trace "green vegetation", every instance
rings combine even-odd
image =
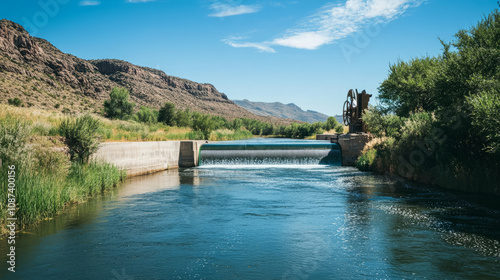
[[[21,106],[23,102],[17,97],[16,97],[12,99],[8,99],[8,104],[19,107]]]
[[[129,101],[129,93],[127,89],[121,88],[114,88],[110,94],[110,99],[104,101],[104,111],[106,116],[111,119],[125,119],[131,116],[133,112],[134,104]]]
[[[500,122],[500,44],[500,12],[496,10],[469,30],[460,30],[452,43],[443,43],[444,49],[442,56],[418,58],[407,62],[399,62],[391,66],[389,76],[379,87],[381,105],[376,108],[369,108],[363,117],[369,131],[379,138],[369,144],[357,163],[359,168],[395,173],[423,182],[433,183],[445,187],[469,191],[500,194],[498,187],[500,183],[500,133],[498,129]]]
[[[100,127],[100,121],[89,115],[85,115],[77,118],[66,118],[60,125],[60,134],[65,138],[65,142],[69,149],[71,161],[77,161],[81,163],[88,163],[91,155],[98,150],[99,143],[97,139],[97,133]]]
[[[175,105],[172,103],[165,103],[163,107],[159,110],[158,121],[170,126],[174,126],[175,124]]]
[[[17,205],[16,217],[21,228],[31,225],[42,219],[49,218],[61,211],[68,204],[74,202],[82,202],[90,197],[108,190],[117,184],[126,175],[110,164],[96,162],[84,163],[78,160],[71,162],[69,157],[65,151],[63,144],[56,138],[37,136],[34,133],[36,126],[40,131],[40,123],[35,124],[28,118],[23,120],[11,114],[5,113],[0,116],[0,157],[2,161],[0,172],[5,175],[9,171],[15,170],[16,193]],[[7,215],[6,211],[8,191],[7,180],[0,180],[0,223],[5,230]],[[79,120],[72,120],[68,122],[75,125]]]
[[[174,104],[170,103],[165,103],[159,111],[149,108],[143,107],[134,115],[133,120],[146,124],[151,128],[161,128],[166,131],[173,126],[188,128],[193,131],[185,135],[185,139],[228,140],[232,140],[243,139],[241,137],[249,138],[253,136],[271,136],[293,138],[306,138],[325,131],[335,131],[342,132],[343,126],[337,122],[334,117],[329,117],[327,122],[319,122],[311,124],[307,123],[299,124],[295,123],[287,126],[275,126],[272,124],[256,120],[245,118],[237,118],[231,121],[219,116],[213,116],[196,112],[192,112],[188,109],[184,110],[176,110]],[[228,131],[233,131],[232,136]]]

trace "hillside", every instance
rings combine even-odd
[[[162,71],[145,67],[137,66],[125,61],[108,59],[102,60],[85,60],[62,52],[46,40],[30,36],[22,26],[13,22],[3,19],[0,23],[0,103],[7,103],[9,99],[18,98],[22,100],[22,106],[61,111],[66,112],[97,112],[102,108],[103,100],[108,98],[110,91],[115,87],[124,87],[130,91],[131,98],[138,106],[142,105],[158,109],[166,102],[171,102],[181,109],[189,108],[193,111],[226,117],[229,121],[239,116],[280,124],[288,124],[293,121],[272,117],[265,117],[256,115],[234,104],[225,94],[221,93],[211,84],[203,84],[180,78],[167,75]]]
[[[284,104],[279,102],[268,103],[264,102],[253,102],[245,99],[243,100],[233,100],[233,102],[247,110],[255,114],[262,116],[270,117],[271,116],[275,117],[292,119],[310,123],[318,122],[319,121],[324,122],[328,117],[327,115],[314,111],[309,110],[305,111],[296,105],[292,103],[288,104]]]

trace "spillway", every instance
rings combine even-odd
[[[277,141],[255,140],[247,141],[228,141],[205,144],[201,146],[199,158],[199,166],[214,165],[341,165],[341,151],[339,145],[328,141],[306,140],[285,140]]]

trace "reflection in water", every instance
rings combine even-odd
[[[461,195],[410,184],[344,167],[313,166],[261,167],[257,166],[194,168],[168,171],[129,179],[114,193],[73,207],[55,219],[44,222],[34,230],[18,237],[18,271],[15,278],[5,270],[0,272],[1,279],[132,279],[210,279],[422,279],[499,279],[498,267],[500,258],[500,208],[482,201],[475,196]]]
[[[120,188],[118,188],[116,193],[119,200],[122,200],[132,196],[137,195],[154,192],[157,192],[165,190],[174,190],[179,189],[181,182],[178,169],[173,169],[152,175],[142,176],[133,177],[128,179],[126,184]]]

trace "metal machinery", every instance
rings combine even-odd
[[[368,107],[369,100],[372,95],[366,93],[364,89],[360,94],[356,88],[356,91],[350,89],[347,95],[347,99],[344,103],[343,108],[343,119],[344,125],[349,126],[349,133],[353,133],[362,132],[366,131],[362,119],[362,115],[365,109],[369,108]]]

